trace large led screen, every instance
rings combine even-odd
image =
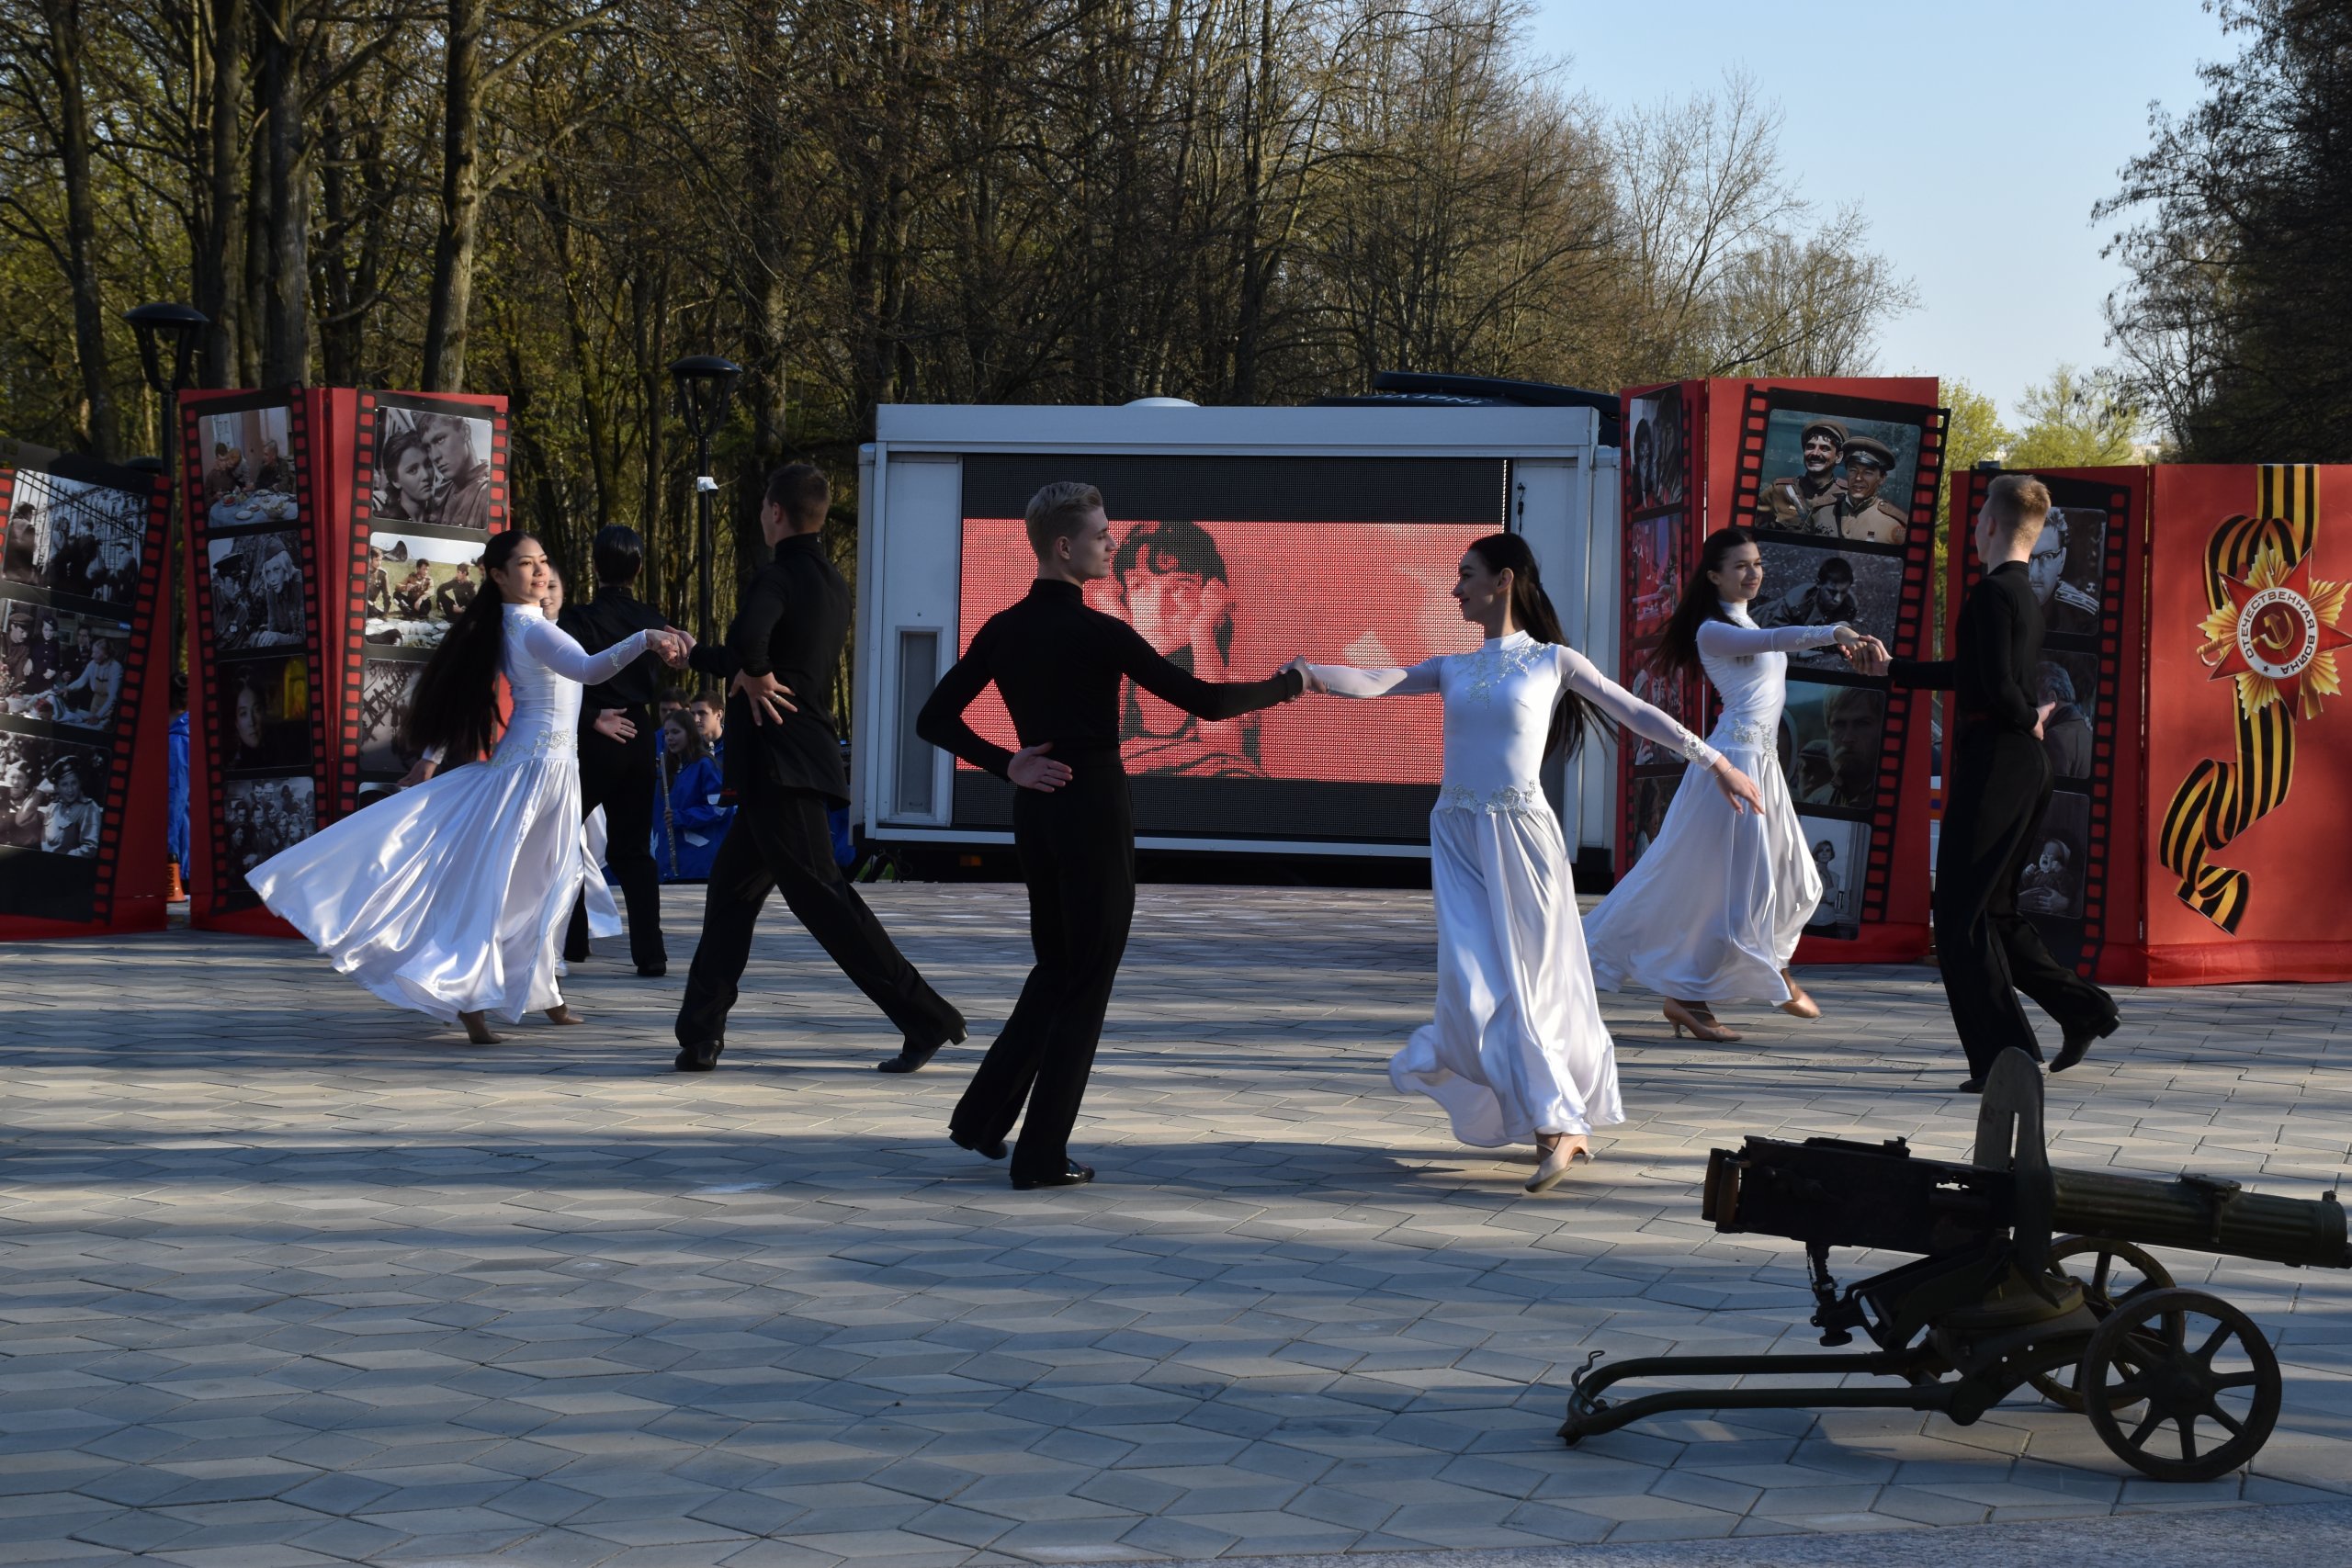
[[[1293,658],[1370,667],[1402,665],[1475,648],[1480,638],[1449,594],[1465,547],[1502,527],[1505,466],[1500,460],[972,458],[966,464],[959,626],[966,644],[989,617],[1024,596],[1037,570],[1020,520],[1029,494],[1054,479],[1082,479],[1102,489],[1116,546],[1112,576],[1087,588],[1089,605],[1127,622],[1170,660],[1208,681],[1259,681]],[[1203,721],[1128,683],[1121,694],[1120,733],[1140,834],[1362,841],[1423,841],[1442,771],[1442,715],[1435,696],[1363,702],[1314,695],[1226,722]],[[1010,785],[959,762],[955,799],[958,824],[993,826],[1010,822]],[[991,687],[967,713],[976,730],[1002,745],[1018,747],[1007,710]]]

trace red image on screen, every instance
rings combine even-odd
[[[1086,587],[1087,604],[1129,623],[1163,656],[1211,682],[1263,680],[1292,658],[1366,667],[1408,666],[1436,655],[1471,650],[1481,639],[1449,594],[1468,544],[1494,531],[1492,525],[1112,520],[1117,547],[1112,576]],[[1434,695],[1367,702],[1314,694],[1231,721],[1204,722],[1129,684],[1122,694],[1122,750],[1128,773],[1385,784],[1436,784],[1442,773],[1442,711]],[[1024,596],[1037,565],[1019,519],[966,518],[963,526],[960,630],[966,647],[989,617]],[[1009,715],[992,686],[967,712],[974,729],[1001,745],[1018,747]]]

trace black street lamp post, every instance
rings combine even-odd
[[[724,423],[733,384],[742,372],[740,366],[720,356],[704,355],[679,358],[668,367],[675,382],[679,413],[695,443],[698,525],[696,556],[698,603],[697,637],[707,640],[714,635],[714,496],[718,485],[709,472],[711,439]]]
[[[209,323],[204,313],[184,304],[155,302],[137,306],[124,312],[124,320],[134,329],[145,382],[162,404],[164,428],[160,449],[171,491],[166,549],[171,563],[165,573],[165,586],[170,599],[168,647],[175,671],[182,650],[184,599],[177,581],[187,502],[184,464],[173,459],[177,448],[177,399],[191,382],[198,335]],[[163,360],[163,348],[168,341],[172,358],[167,378]]]

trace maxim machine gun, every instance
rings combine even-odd
[[[2105,1445],[2126,1463],[2160,1481],[2209,1481],[2248,1462],[2269,1437],[2281,1407],[2281,1378],[2273,1348],[2245,1312],[2202,1291],[2177,1287],[2149,1244],[2306,1267],[2352,1268],[2345,1213],[2333,1190],[2313,1201],[2246,1193],[2234,1182],[2188,1175],[2170,1182],[2051,1168],[2043,1138],[2041,1071],[2023,1053],[2003,1053],[1984,1088],[1973,1164],[1915,1157],[1902,1138],[1877,1145],[1826,1137],[1792,1143],[1751,1136],[1738,1151],[1712,1151],[1702,1207],[1719,1231],[1779,1235],[1805,1244],[1823,1346],[1845,1346],[1860,1328],[1879,1348],[1861,1354],[1679,1356],[1637,1359],[1596,1370],[1597,1351],[1576,1378],[1562,1436],[1568,1443],[1668,1410],[1800,1407],[1887,1408],[1939,1412],[1966,1426],[2022,1384],[2088,1417]],[[1612,1403],[1602,1392],[1628,1379],[1728,1379],[1803,1373],[1835,1387],[1679,1387]],[[1841,1291],[1826,1268],[1833,1245],[1926,1255]],[[1855,1372],[1902,1380],[1899,1387],[1846,1386]]]

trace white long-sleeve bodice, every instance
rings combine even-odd
[[[548,755],[576,755],[578,724],[585,686],[609,680],[644,652],[647,634],[639,631],[596,654],[588,654],[571,636],[546,618],[538,605],[509,603],[503,606],[503,667],[514,705],[507,728],[492,758],[494,766]]]
[[[1314,677],[1334,695],[1366,697],[1437,693],[1444,702],[1443,771],[1438,809],[1496,811],[1546,809],[1539,775],[1553,711],[1566,690],[1588,699],[1614,723],[1651,739],[1689,761],[1712,766],[1718,753],[1668,715],[1610,681],[1585,656],[1563,645],[1537,642],[1523,632],[1513,632],[1464,654],[1438,656],[1407,669],[1359,669],[1344,666],[1309,665]]]
[[[1771,751],[1785,699],[1788,654],[1834,643],[1835,626],[1757,627],[1743,604],[1724,604],[1728,621],[1707,620],[1697,629],[1696,641],[1703,669],[1722,700],[1722,712],[1709,739],[1718,748]]]

